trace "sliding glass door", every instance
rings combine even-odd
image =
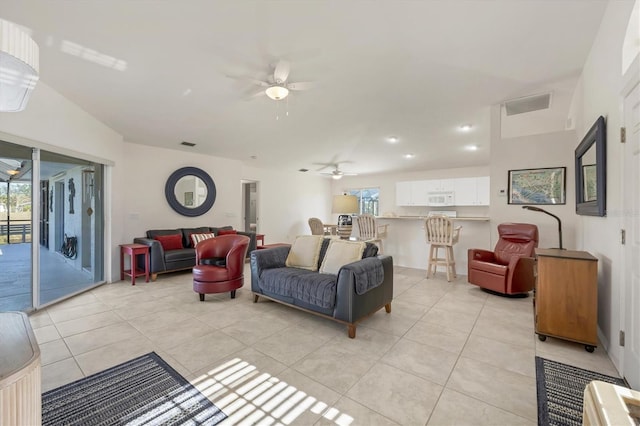
[[[43,150],[28,148],[0,141],[0,167],[7,170],[0,171],[0,186],[7,188],[0,195],[0,204],[4,201],[5,208],[0,208],[0,310],[29,310],[65,298],[101,283],[104,279],[104,264],[103,165]]]
[[[32,164],[32,150],[26,147],[10,144],[0,143],[0,311],[13,310],[27,310],[31,308],[33,300],[32,285],[32,224],[31,220],[32,186],[31,176]]]

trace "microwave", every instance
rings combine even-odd
[[[431,192],[427,194],[427,206],[451,206],[455,205],[455,195],[453,191],[447,191],[445,192]]]

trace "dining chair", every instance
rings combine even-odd
[[[383,248],[382,241],[387,235],[387,224],[381,225],[377,223],[375,217],[370,214],[363,214],[355,218],[359,229],[358,238],[359,240],[372,243],[377,245],[379,249],[379,254],[383,254]]]

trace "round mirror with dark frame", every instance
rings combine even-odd
[[[209,211],[215,202],[216,196],[216,188],[213,179],[204,171],[195,167],[183,167],[172,173],[168,179],[165,186],[165,194],[167,201],[174,211],[182,215],[192,217],[199,216]]]

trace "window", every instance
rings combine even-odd
[[[361,189],[352,189],[348,190],[349,195],[354,195],[358,197],[359,209],[359,214],[371,214],[375,216],[379,216],[379,188],[365,188]]]

